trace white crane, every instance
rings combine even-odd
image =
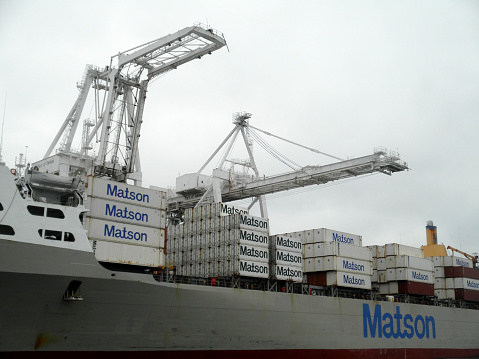
[[[271,133],[257,129],[249,124],[251,114],[243,112],[233,115],[234,128],[197,173],[183,175],[177,178],[176,189],[176,196],[169,198],[169,211],[176,214],[177,218],[185,208],[195,207],[203,202],[228,202],[248,198],[255,198],[248,208],[250,208],[259,200],[261,216],[267,218],[267,211],[264,195],[312,185],[319,185],[342,179],[378,172],[390,175],[395,172],[403,171],[408,169],[408,165],[399,159],[399,155],[382,148],[375,149],[373,154],[353,159],[344,160],[271,134]],[[322,166],[306,166],[301,168],[297,165],[292,172],[271,176],[260,176],[254,160],[248,133],[254,134],[250,129],[255,129],[293,144],[333,158],[340,161]],[[222,168],[239,133],[242,136],[250,159],[242,164],[252,168],[255,176],[247,176],[231,171],[227,171]],[[203,175],[201,173],[229,139],[230,141],[218,166],[213,172],[211,176]],[[273,155],[282,161],[286,158],[277,152],[271,151]]]
[[[37,165],[43,166],[62,137],[60,148],[55,156],[60,156],[59,175],[72,175],[71,168],[86,169],[90,167],[96,176],[108,176],[117,181],[133,180],[136,184],[141,185],[141,170],[138,145],[148,84],[155,77],[179,66],[217,50],[226,45],[226,41],[222,33],[202,24],[197,24],[174,33],[112,56],[110,65],[103,68],[87,65],[82,81],[77,86],[80,92],[76,101],[41,161]],[[91,87],[95,90],[94,106],[95,110],[95,120],[87,119],[83,127],[82,146],[81,152],[72,150],[72,143]],[[91,141],[99,135],[99,147],[98,156],[88,156],[88,151],[92,148]]]

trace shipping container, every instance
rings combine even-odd
[[[311,277],[308,273],[308,283],[313,285],[326,286],[334,286],[361,289],[371,290],[371,276],[367,275],[355,274],[337,271],[331,271],[329,272],[321,272],[312,274]]]
[[[473,264],[472,260],[466,258],[462,258],[454,256],[446,256],[448,257],[444,257],[444,267],[460,267],[473,268]]]
[[[390,243],[385,245],[385,255],[387,256],[391,256],[406,255],[419,258],[424,258],[424,254],[422,250],[419,248],[403,245],[395,243]]]
[[[465,277],[473,279],[479,280],[479,269],[475,269],[463,267],[445,267],[444,269],[444,273],[446,278]]]
[[[396,256],[386,256],[386,265],[387,269],[392,268],[409,268],[422,270],[429,271],[434,271],[434,262],[427,258],[419,258],[406,255],[398,255]]]
[[[96,197],[119,202],[153,208],[162,210],[166,210],[166,192],[136,186],[124,183],[107,180],[90,176],[87,178],[87,186],[86,191],[88,197]]]
[[[434,269],[434,273],[436,278],[445,278],[445,272],[444,267],[435,266]]]
[[[227,260],[237,260],[237,259],[249,261],[262,262],[269,262],[269,252],[268,248],[249,245],[243,244],[232,244],[232,245],[221,247],[219,248],[224,249],[224,255]]]
[[[338,256],[356,259],[368,261],[372,261],[372,256],[370,248],[366,247],[352,246],[347,244],[336,242],[327,242],[323,243],[318,243],[315,248],[315,256]]]
[[[385,270],[379,270],[377,271],[378,275],[378,282],[381,283],[387,283],[386,275],[387,271]]]
[[[475,279],[460,277],[456,277],[458,278],[454,278],[454,288],[457,289],[463,289],[479,291],[479,280]]]
[[[444,278],[435,278],[434,288],[437,289],[446,289],[446,279]]]
[[[226,232],[225,230],[222,234],[226,244],[244,244],[264,247],[268,248],[269,244],[269,237],[267,233],[259,231],[255,231],[248,229],[244,229],[236,229]]]
[[[164,248],[165,240],[165,230],[156,228],[146,227],[123,223],[114,222],[100,219],[89,218],[87,223],[88,231],[88,238],[93,239],[141,246],[161,248]]]
[[[274,235],[269,237],[269,244],[272,249],[288,250],[289,251],[303,254],[303,247],[302,240],[298,238],[283,236],[285,235]]]
[[[236,215],[226,216],[222,218],[228,218],[230,223],[229,228],[234,229],[242,229],[252,231],[267,233],[269,232],[269,219],[265,218],[259,217],[243,214],[234,214]]]
[[[303,259],[302,254],[297,252],[292,252],[278,249],[273,251],[272,250],[272,254],[271,259],[273,264],[279,264],[288,266],[298,266],[303,267]]]
[[[446,278],[446,282],[445,280],[446,285],[446,289],[455,289],[454,282],[454,278]]]
[[[423,283],[434,284],[434,272],[408,268],[395,268],[395,276],[397,281],[403,281],[416,282]]]
[[[316,271],[339,271],[362,274],[372,276],[373,272],[371,264],[371,261],[366,261],[348,258],[344,257],[332,256],[327,256],[325,257],[318,257],[315,263],[315,267]]]
[[[163,248],[158,248],[139,246],[112,242],[99,240],[90,240],[94,254],[98,261],[150,267],[159,267],[165,265],[165,258]]]
[[[224,269],[220,268],[218,275],[223,276],[232,276],[237,275],[245,277],[268,278],[269,276],[269,267],[268,263],[264,262],[254,261],[249,261],[237,259],[236,260],[226,261],[224,264]]]
[[[388,285],[389,290],[389,294],[404,294],[426,296],[434,296],[434,285],[432,284],[415,282],[413,281],[397,281],[393,282],[389,282]]]
[[[434,266],[440,267],[444,267],[444,256],[433,256],[435,257],[431,257],[434,264]]]
[[[455,299],[457,300],[461,300],[475,302],[479,302],[479,291],[475,290],[461,289],[455,289]]]
[[[387,270],[387,265],[386,258],[382,257],[383,258],[377,258],[377,270],[383,271]]]
[[[271,266],[271,275],[273,279],[280,280],[285,280],[292,281],[296,283],[301,283],[303,280],[303,271],[302,266],[286,265],[276,263]]]
[[[381,245],[383,246],[378,246],[377,249],[377,258],[385,258],[386,256],[386,250],[385,245]]]

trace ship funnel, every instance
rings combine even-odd
[[[433,221],[431,220],[430,220],[426,222],[426,232],[427,244],[428,246],[437,244],[437,227],[433,225]]]

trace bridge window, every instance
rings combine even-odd
[[[0,225],[0,235],[8,235],[12,236],[15,235],[15,231],[14,230],[11,226],[5,225]]]
[[[47,208],[47,217],[62,219],[64,219],[65,218],[64,214],[61,210],[53,208]]]
[[[75,240],[75,239],[72,233],[68,232],[65,232],[64,235],[64,241],[69,242],[74,242]]]
[[[30,214],[37,216],[44,216],[44,213],[45,207],[43,207],[30,205],[26,207],[28,208],[27,209]]]
[[[61,231],[45,230],[44,233],[44,237],[45,239],[56,240],[61,241],[62,237],[62,233]]]

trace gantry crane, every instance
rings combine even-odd
[[[261,216],[267,218],[267,210],[264,195],[312,185],[319,185],[338,180],[378,172],[390,175],[395,172],[403,171],[408,169],[408,165],[400,159],[398,154],[386,151],[383,147],[376,149],[373,154],[353,159],[344,160],[298,144],[254,127],[249,124],[251,114],[243,112],[235,114],[233,118],[234,128],[198,172],[177,177],[176,190],[176,195],[171,196],[168,201],[168,207],[173,220],[178,219],[184,209],[197,206],[204,202],[228,202],[248,198],[255,198],[248,208],[250,208],[259,200]],[[271,176],[260,176],[253,154],[249,134],[253,134],[252,129],[258,130],[267,134],[327,156],[340,161],[322,166],[305,166],[283,174]],[[254,175],[247,175],[223,169],[224,164],[236,138],[240,133],[247,149],[249,159],[241,165],[252,168]],[[225,144],[229,143],[217,168],[213,172],[211,176],[200,174]],[[271,153],[281,161],[283,156],[276,152]]]
[[[67,164],[60,162],[58,171],[60,175],[72,175],[71,168],[84,169],[88,166],[96,176],[107,176],[117,181],[133,180],[136,184],[141,185],[141,170],[138,146],[148,83],[154,78],[181,65],[217,50],[227,45],[223,34],[208,26],[197,24],[174,33],[112,56],[110,65],[103,68],[87,65],[82,81],[77,86],[80,92],[76,101],[44,156],[44,160],[32,165],[43,167],[62,137],[60,148],[55,156],[62,157]],[[72,143],[81,118],[87,97],[91,88],[95,89],[95,120],[87,119],[83,127],[82,147],[80,151],[72,150]],[[88,151],[92,148],[91,141],[99,135],[100,148],[97,156],[89,156]]]

